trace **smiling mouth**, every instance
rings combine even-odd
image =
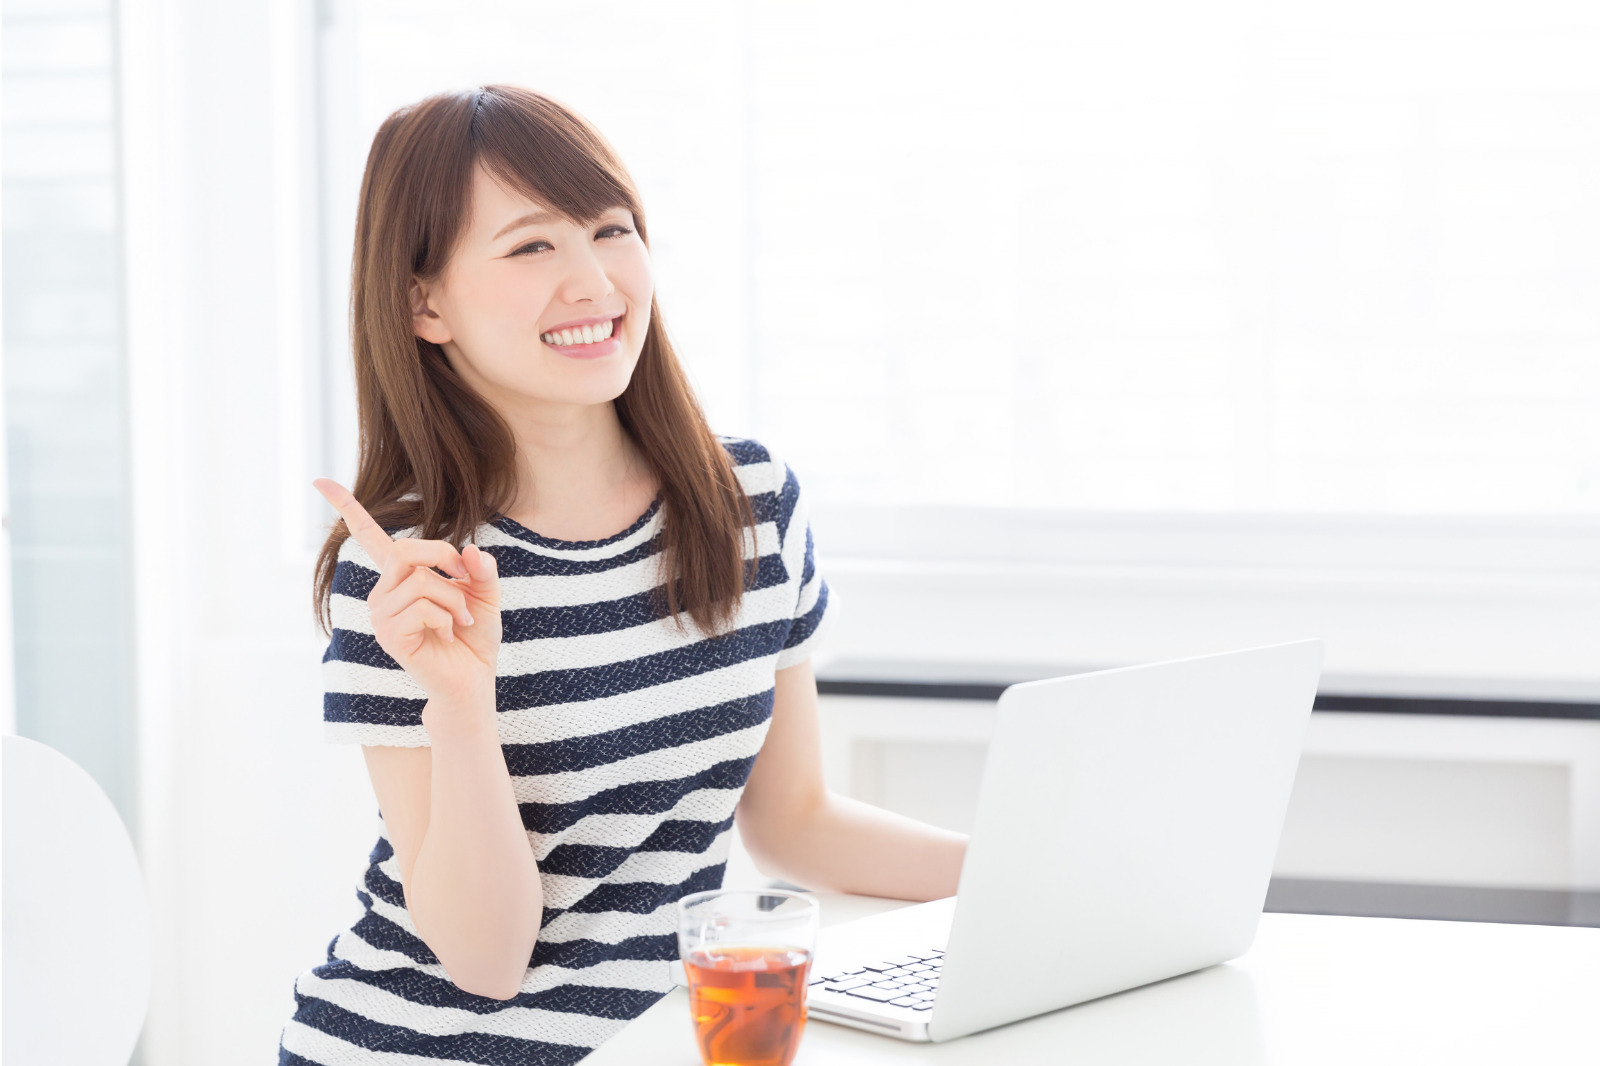
[[[622,320],[623,315],[613,319],[588,326],[553,331],[540,334],[540,341],[554,348],[574,351],[597,347],[611,341]]]

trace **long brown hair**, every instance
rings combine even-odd
[[[433,96],[389,115],[374,138],[362,183],[352,265],[351,326],[359,426],[359,459],[353,494],[385,529],[418,527],[419,536],[463,546],[477,528],[509,506],[515,491],[515,443],[506,421],[457,376],[440,347],[413,334],[409,291],[414,280],[440,277],[467,221],[475,168],[480,165],[509,186],[579,224],[587,224],[619,205],[631,211],[640,239],[649,244],[639,193],[613,149],[589,122],[555,100],[523,88],[495,84],[474,90]],[[731,461],[709,428],[668,339],[654,299],[643,347],[628,387],[614,402],[621,423],[654,471],[662,492],[661,567],[656,607],[663,616],[688,615],[704,632],[716,632],[731,622],[750,571],[743,557],[745,528],[753,525],[750,504],[735,478]],[[349,531],[337,520],[317,557],[313,607],[325,633],[331,632],[330,596],[339,551]]]

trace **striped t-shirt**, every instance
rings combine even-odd
[[[660,520],[659,500],[627,530],[601,541],[577,542],[546,539],[504,516],[478,527],[474,543],[495,556],[500,576],[503,634],[497,665],[498,729],[521,815],[540,873],[545,907],[541,931],[519,994],[504,1002],[460,991],[418,934],[405,907],[394,852],[382,828],[357,893],[365,913],[330,943],[327,961],[296,980],[297,1010],[283,1032],[279,1066],[460,1062],[497,1066],[571,1063],[580,1059],[669,990],[676,949],[674,903],[684,895],[721,885],[736,803],[765,736],[774,698],[774,672],[810,656],[827,609],[828,588],[814,567],[811,538],[796,478],[757,442],[723,438],[757,523],[744,551],[759,561],[730,632],[710,639],[655,614]],[[333,634],[324,659],[326,728],[331,740],[394,746],[428,745],[421,715],[427,696],[375,641],[366,597],[380,574],[371,559],[352,538],[340,550],[332,591]]]

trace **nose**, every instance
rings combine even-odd
[[[566,273],[560,288],[562,302],[572,305],[588,302],[599,303],[611,295],[615,288],[594,245],[590,240],[567,245],[572,250],[568,258]]]

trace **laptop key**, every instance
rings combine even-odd
[[[905,996],[889,1001],[891,1005],[906,1007],[914,1007],[917,1001],[909,996]]]
[[[911,1009],[918,1010],[927,1010],[931,1009],[933,1005],[933,1001],[926,1001],[913,1004]]]
[[[868,964],[862,968],[870,971],[881,972],[897,968],[897,963],[887,962],[882,963]]]
[[[884,975],[888,977],[895,977],[895,978],[907,976],[912,972],[904,967],[898,967],[884,972]]]
[[[888,1002],[901,996],[900,992],[896,989],[884,989],[873,986],[866,986],[850,989],[847,994],[880,1002]]]
[[[852,979],[831,984],[826,987],[828,991],[843,993],[857,987],[861,987],[870,984],[871,980],[859,979]]]

